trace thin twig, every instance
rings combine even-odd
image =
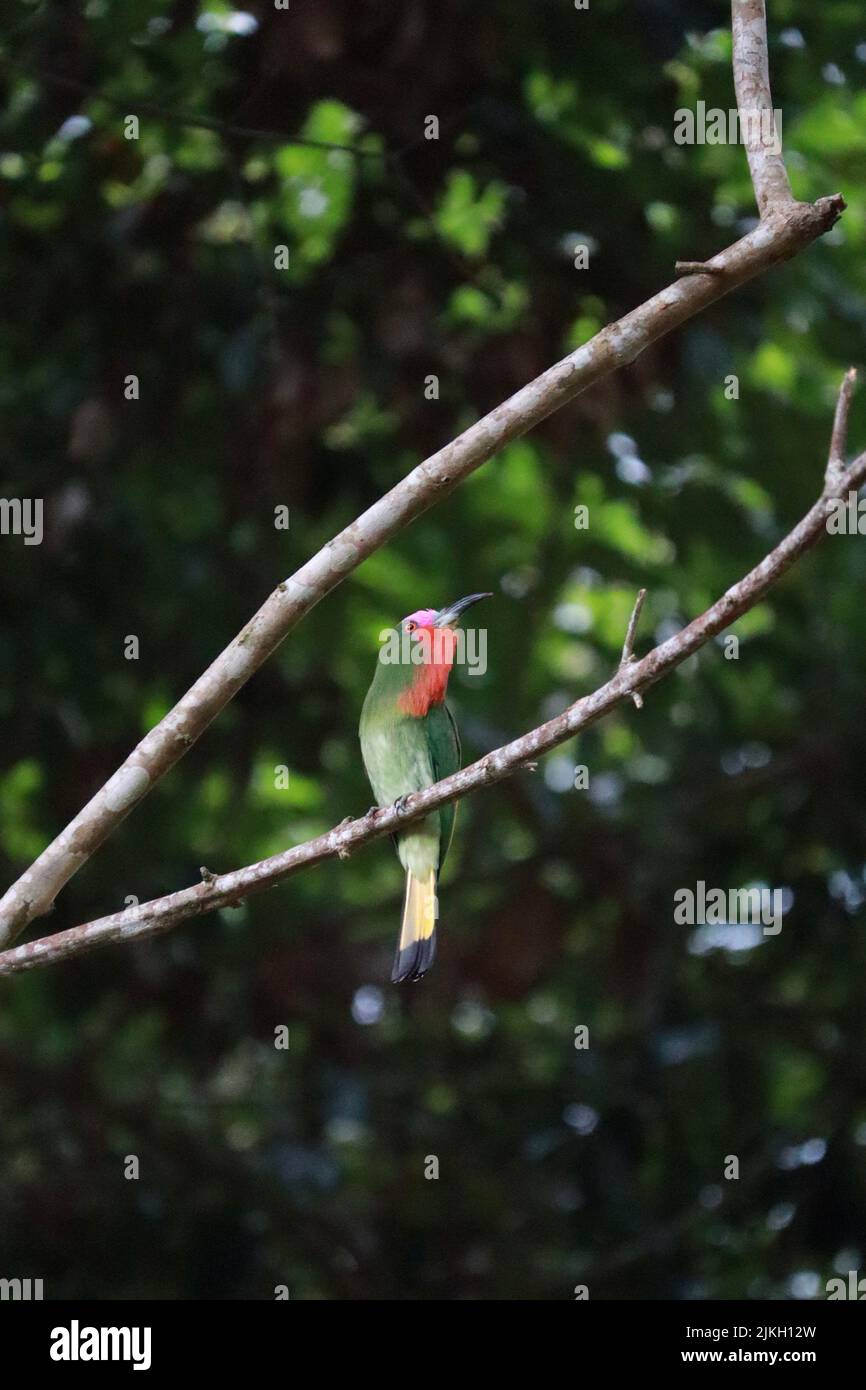
[[[642,608],[647,595],[647,590],[643,588],[638,591],[629,622],[623,647],[620,668],[634,661],[633,650],[634,642],[637,626]]]
[[[31,69],[5,55],[0,55],[0,65],[30,78],[93,100],[103,102],[127,114],[146,115],[165,123],[181,127],[206,129],[225,136],[315,149],[327,152],[340,152],[363,158],[383,158],[384,151],[359,146],[310,139],[271,129],[253,128],[235,125],[228,121],[202,114],[179,112],[150,101],[133,96],[116,97],[96,87],[67,76],[40,69]]]
[[[826,474],[826,481],[832,486],[840,471],[844,469],[847,447],[848,423],[852,400],[857,380],[857,370],[852,367],[848,371],[842,381],[837,400]]]
[[[637,626],[642,608],[647,595],[647,590],[643,587],[637,594],[629,622],[623,647],[619,670],[621,671],[635,663],[633,649]],[[639,691],[633,690],[631,696],[636,709],[643,708],[643,699]]]

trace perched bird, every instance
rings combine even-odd
[[[360,721],[360,739],[364,764],[379,807],[385,807],[454,773],[460,766],[460,744],[455,721],[444,700],[457,646],[456,628],[464,611],[488,594],[476,592],[441,610],[421,609],[403,619],[395,638],[380,649],[375,675],[365,700]],[[391,978],[395,982],[420,979],[431,967],[436,951],[437,881],[450,843],[456,814],[453,802],[440,808],[395,836],[398,856],[407,873],[401,930]]]

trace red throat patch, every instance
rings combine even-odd
[[[432,705],[440,703],[444,700],[457,646],[456,634],[449,628],[429,628],[423,627],[418,629],[416,639],[424,648],[424,660],[415,669],[410,687],[398,697],[397,706],[402,712],[414,717],[424,717]]]

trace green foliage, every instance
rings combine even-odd
[[[492,232],[502,223],[506,190],[500,183],[492,182],[482,189],[478,188],[472,174],[465,170],[455,170],[450,175],[435,217],[435,224],[441,236],[468,256],[479,256],[487,251]]]

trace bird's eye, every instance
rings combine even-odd
[[[405,624],[405,629],[408,634],[414,631],[417,625],[414,622],[410,621]]]

